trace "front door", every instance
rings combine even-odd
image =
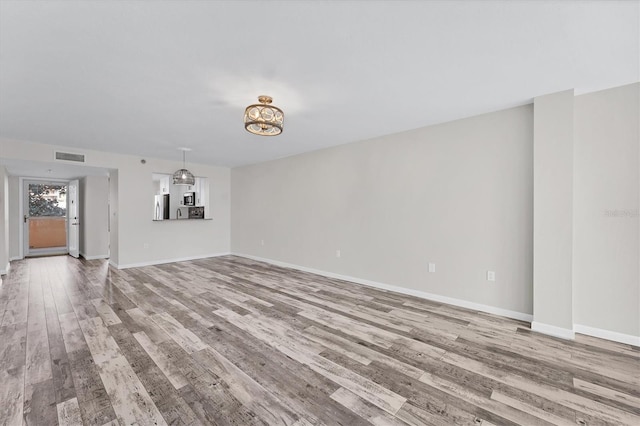
[[[24,237],[25,243],[24,256],[33,256],[68,253],[67,234],[67,202],[68,184],[63,182],[30,181],[24,180],[25,203],[24,208]]]

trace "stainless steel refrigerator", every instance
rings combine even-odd
[[[165,220],[169,219],[170,205],[170,194],[164,194],[162,195],[155,195],[154,200],[154,220]]]

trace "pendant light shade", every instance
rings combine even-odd
[[[195,178],[193,174],[189,170],[185,169],[181,169],[176,171],[173,175],[173,185],[195,185]]]
[[[176,171],[173,175],[173,185],[195,185],[195,177],[190,171],[186,169],[185,160],[186,152],[188,149],[182,147],[183,155],[183,168]]]
[[[258,97],[260,104],[254,104],[247,107],[245,111],[244,118],[245,129],[250,132],[258,135],[269,136],[275,136],[280,134],[283,129],[284,114],[280,108],[270,105],[273,99],[269,96],[262,95]]]

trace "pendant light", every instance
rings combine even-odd
[[[173,185],[195,185],[195,177],[190,171],[186,169],[185,160],[186,152],[191,150],[187,148],[180,148],[183,153],[183,168],[176,171],[173,175]]]
[[[258,97],[260,104],[254,104],[247,107],[245,111],[244,118],[245,129],[254,134],[265,136],[274,136],[278,135],[282,132],[284,115],[280,108],[270,105],[273,99],[269,96],[263,95]]]

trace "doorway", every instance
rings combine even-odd
[[[77,257],[78,248],[77,181],[66,182],[62,181],[24,180],[24,204],[23,208],[24,238],[24,256],[37,256],[63,254],[73,254]]]

